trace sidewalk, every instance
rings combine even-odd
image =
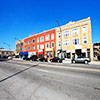
[[[92,61],[88,64],[95,65],[100,65],[100,61]]]
[[[92,61],[88,64],[93,65],[100,65],[100,61]],[[61,63],[67,64],[71,64],[71,60],[63,60],[63,62]]]
[[[88,64],[91,65],[100,65],[100,62],[98,61],[92,61]],[[58,64],[62,65],[63,63],[64,65],[67,64],[71,64],[71,60],[63,60],[63,61],[64,62]],[[20,58],[13,58],[13,60],[17,61],[21,61],[25,62],[26,61],[22,61],[24,60]],[[32,63],[34,61],[28,61],[28,63]],[[57,64],[59,63],[53,63],[49,62],[48,63],[53,64]],[[40,62],[41,63],[46,63],[48,62]]]

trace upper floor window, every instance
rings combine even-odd
[[[70,41],[69,40],[65,40],[64,42],[64,46],[68,46],[70,43]]]
[[[40,42],[43,42],[44,41],[44,37],[41,37],[40,40]]]
[[[72,35],[80,34],[79,33],[79,28],[73,28],[72,31]]]
[[[27,44],[25,41],[25,46]]]
[[[29,45],[31,41],[28,41],[28,43]]]
[[[40,47],[40,49],[44,49],[44,44],[41,44]]]
[[[86,26],[82,26],[82,33],[87,33],[87,26],[85,25]]]
[[[25,50],[26,52],[26,48],[25,46]]]
[[[58,45],[60,48],[61,44],[61,41],[58,41]]]
[[[21,43],[21,46],[23,46],[23,43]]]
[[[37,43],[39,43],[39,38],[37,38]]]
[[[61,34],[62,33],[58,32],[58,38],[61,38]]]
[[[49,43],[46,43],[46,48],[49,48]]]
[[[87,42],[87,37],[83,37],[83,43],[86,44]]]
[[[54,42],[52,42],[51,45],[52,49],[54,46]]]
[[[37,45],[37,49],[39,49],[39,45]]]
[[[79,38],[75,39],[74,38],[72,42],[74,46],[75,45],[79,44]]]
[[[28,50],[30,50],[30,47],[28,47]]]
[[[33,46],[32,49],[35,50],[35,46]]]
[[[54,34],[52,32],[51,36],[51,40],[54,40]]]
[[[35,43],[35,39],[34,38],[32,42]]]
[[[49,34],[45,36],[45,40],[48,41],[49,39]]]
[[[63,32],[64,36],[64,37],[68,37],[69,35],[69,30],[67,30]]]

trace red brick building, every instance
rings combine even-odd
[[[52,29],[38,34],[36,34],[32,36],[25,38],[23,42],[23,52],[28,52],[28,56],[30,57],[32,55],[37,55],[39,57],[43,57],[44,56],[48,58],[48,59],[53,58],[56,54],[56,30],[54,29]]]

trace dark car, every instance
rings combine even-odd
[[[78,58],[73,58],[72,61],[72,63],[83,63],[88,64],[90,61],[90,59],[86,57],[80,56],[76,57]]]
[[[36,55],[32,55],[30,58],[30,60],[35,61],[37,61],[38,57]]]
[[[42,57],[38,60],[42,62],[47,62],[47,59],[44,57]]]
[[[0,61],[4,61],[8,59],[8,57],[6,56],[0,56]]]
[[[29,60],[31,59],[26,56],[25,57],[24,55],[23,60]]]
[[[49,60],[52,62],[60,62],[61,64],[62,61],[63,60],[58,57],[55,57]]]
[[[100,62],[100,55],[97,57]]]

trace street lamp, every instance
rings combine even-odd
[[[3,44],[6,44],[8,47],[10,51],[10,44],[4,42]]]
[[[62,32],[61,27],[58,21],[56,19],[56,23],[57,23],[60,30],[61,38],[61,57],[63,60],[63,55],[62,44]]]

